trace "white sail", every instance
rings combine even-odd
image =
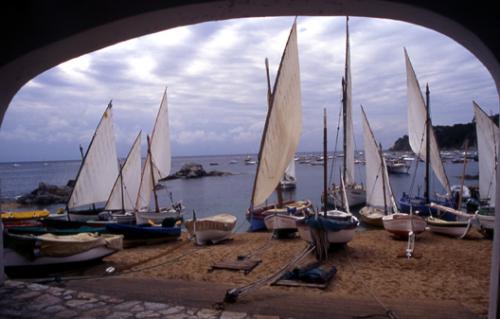
[[[497,147],[498,127],[490,118],[479,106],[476,102],[473,102],[476,126],[479,169],[479,190],[481,199],[491,199],[489,203],[491,207],[495,207],[496,181],[497,153]]]
[[[361,108],[363,116],[363,128],[364,146],[366,165],[366,187],[367,195],[366,202],[368,206],[380,208],[384,208],[384,204],[390,213],[393,205],[391,187],[389,182],[386,164],[374,136],[363,108]]]
[[[127,157],[124,163],[120,173],[117,178],[105,208],[107,210],[121,210],[130,211],[135,208],[136,201],[141,178],[141,132],[139,132]]]
[[[112,121],[111,102],[110,102],[103,115],[93,137],[86,154],[85,155],[68,202],[68,208],[72,208],[96,203],[105,202],[108,198],[119,171],[117,157],[115,140]]]
[[[269,109],[263,134],[260,156],[256,175],[252,200],[252,205],[255,206],[262,204],[275,189],[283,175],[288,164],[293,158],[300,139],[302,126],[301,99],[300,77],[296,27],[296,23],[294,23],[288,39],[286,47],[283,54],[276,79]]]
[[[287,180],[296,180],[295,162],[294,158],[292,158],[287,167],[284,174],[284,179]]]
[[[405,48],[404,50],[406,62],[407,84],[408,114],[409,143],[413,151],[418,157],[424,161],[426,160],[426,124],[427,114],[426,107],[422,93],[415,73]],[[432,125],[430,120],[429,140],[430,154],[430,164],[437,178],[448,194],[451,194],[449,183],[441,159],[439,149]]]
[[[345,152],[344,156],[345,170],[345,185],[351,185],[355,183],[354,156],[354,138],[353,129],[352,106],[352,86],[350,64],[350,48],[349,39],[348,18],[346,21],[346,47],[344,84],[345,114],[345,119],[344,123],[345,127],[344,131],[345,137]]]
[[[157,184],[159,179],[167,177],[170,172],[171,166],[170,138],[168,117],[167,94],[167,89],[165,89],[161,104],[159,109],[150,140],[148,153],[142,173],[141,182],[137,199],[136,210],[148,209],[149,207],[154,186]]]

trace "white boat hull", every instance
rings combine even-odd
[[[347,243],[352,240],[355,234],[356,228],[347,229],[336,231],[329,231],[327,235],[327,239],[330,244],[343,244]],[[312,243],[312,238],[309,226],[305,225],[297,225],[297,227],[300,237],[307,242]]]
[[[477,214],[477,218],[482,229],[483,228],[489,230],[494,230],[495,224],[495,217],[493,216]]]
[[[442,220],[434,218],[427,218],[427,224],[429,228],[432,232],[441,234],[458,238],[464,236],[468,230],[469,226],[469,222],[449,222]]]
[[[361,221],[372,226],[383,227],[383,224],[382,219],[385,215],[384,210],[379,208],[366,206],[359,211],[359,213]]]
[[[61,257],[44,256],[38,257],[33,260],[28,259],[10,248],[4,248],[4,263],[5,267],[18,267],[33,266],[50,265],[75,263],[94,260],[103,258],[116,252],[116,249],[100,246],[91,249],[87,251],[69,256]]]
[[[275,213],[264,218],[264,222],[268,230],[280,232],[287,231],[294,232],[298,231],[297,230],[296,220],[303,218],[303,216],[297,216]]]
[[[230,238],[233,232],[237,219],[235,216],[228,214],[218,214],[210,217],[193,220],[189,220],[185,222],[185,226],[191,237],[194,237],[197,245],[204,245],[209,243],[216,244]]]
[[[418,216],[398,213],[386,216],[382,218],[384,229],[392,234],[396,236],[403,237],[407,237],[409,232],[411,231],[415,234],[419,234],[425,231],[426,223],[424,219]]]

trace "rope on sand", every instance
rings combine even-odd
[[[308,245],[299,253],[287,264],[274,273],[266,277],[260,279],[254,282],[244,286],[230,289],[227,291],[223,302],[214,304],[214,307],[218,309],[224,309],[224,302],[231,303],[235,303],[240,295],[244,294],[259,288],[265,285],[274,281],[282,276],[282,275],[315,249],[315,245]]]
[[[361,316],[353,316],[353,318],[358,319],[362,319],[374,317],[386,317],[392,319],[399,319],[399,318],[396,313],[385,305],[373,292],[365,283],[366,282],[362,281],[361,282],[364,287],[379,305],[384,309],[384,313],[382,314],[372,314]],[[347,254],[347,258],[354,274],[356,275],[356,269],[354,265],[348,255]]]

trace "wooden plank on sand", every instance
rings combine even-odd
[[[213,264],[209,270],[210,271],[212,271],[218,269],[224,269],[229,270],[242,271],[245,275],[251,272],[256,266],[262,262],[262,260],[258,259],[236,259],[238,260],[226,261],[220,261]]]

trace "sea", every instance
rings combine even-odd
[[[228,172],[232,174],[228,176],[205,177],[194,179],[179,179],[162,182],[164,187],[158,191],[158,198],[161,207],[170,205],[171,197],[175,201],[181,200],[185,208],[185,217],[189,219],[194,211],[197,217],[202,217],[220,213],[229,213],[235,215],[238,219],[236,228],[238,232],[246,231],[249,225],[245,218],[245,212],[250,204],[255,174],[257,165],[246,165],[244,160],[249,156],[255,161],[258,157],[254,154],[241,154],[239,155],[224,155],[181,157],[173,157],[171,173],[176,172],[186,163],[197,163],[202,165],[207,172],[214,170]],[[75,178],[80,166],[80,161],[70,161],[23,162],[13,163],[0,163],[0,198],[12,200],[21,195],[32,191],[37,188],[40,182],[61,186],[66,184],[69,180]],[[320,208],[320,195],[323,189],[323,166],[296,161],[296,171],[297,185],[296,189],[284,193],[284,199],[310,199],[316,208]],[[423,162],[416,160],[409,160],[410,167],[409,174],[390,174],[390,181],[397,200],[405,192],[414,195],[423,193],[424,174],[425,166]],[[444,162],[445,169],[451,185],[460,185],[464,169],[464,163],[455,163],[450,158]],[[328,162],[328,182],[338,184],[342,161],[342,157],[335,157]],[[470,159],[465,167],[465,174],[472,176],[478,175],[478,163]],[[365,165],[361,162],[355,168],[357,182],[364,183],[365,173]],[[431,192],[445,193],[436,178],[431,178]],[[313,160],[322,155],[318,153],[298,153],[296,157],[309,158]],[[465,186],[478,186],[478,179],[465,179]],[[46,208],[52,211],[65,205],[54,205]],[[274,193],[267,201],[271,202],[276,201]],[[461,154],[457,151],[452,153],[457,159]],[[401,156],[401,154],[391,154],[395,156]]]

